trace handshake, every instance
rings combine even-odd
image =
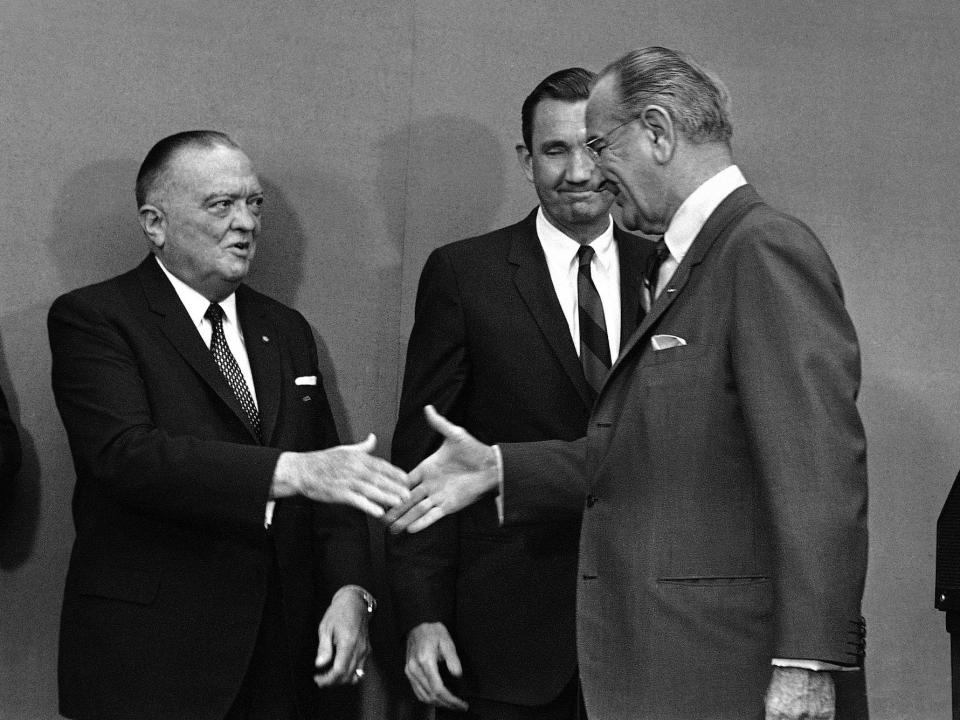
[[[443,445],[408,474],[382,459],[371,455],[377,440],[371,433],[363,442],[306,453],[285,452],[280,456],[274,474],[271,496],[277,498],[300,494],[316,501],[350,505],[382,521],[393,532],[416,532],[430,526],[436,521],[473,503],[483,495],[499,488],[500,475],[496,450],[478,441],[463,429],[446,420],[430,405],[424,410],[428,424],[444,438]]]

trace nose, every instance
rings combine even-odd
[[[246,202],[240,202],[236,203],[233,215],[232,228],[248,232],[256,231],[259,227],[259,216],[254,213]]]
[[[570,153],[567,170],[567,180],[572,183],[584,183],[588,182],[592,179],[597,168],[588,151],[582,147],[577,147]]]

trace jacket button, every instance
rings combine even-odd
[[[595,505],[598,500],[598,498],[592,494],[588,494],[586,498],[586,507],[591,508]]]

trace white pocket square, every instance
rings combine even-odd
[[[308,376],[302,376],[295,378],[295,385],[300,386],[313,386],[317,385],[317,376],[313,375]]]
[[[661,334],[652,336],[651,340],[652,348],[656,351],[687,345],[686,340],[680,337],[672,335]]]

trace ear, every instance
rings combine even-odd
[[[165,240],[166,220],[165,216],[162,210],[156,206],[151,204],[145,204],[139,208],[139,222],[143,232],[155,249],[162,248]]]
[[[532,154],[525,144],[521,143],[515,146],[518,161],[524,174],[528,181],[532,183],[534,182],[534,178],[532,162]]]
[[[659,164],[666,164],[672,158],[677,146],[676,128],[668,111],[660,105],[650,105],[644,108],[641,119],[645,133],[651,144],[653,158]]]

